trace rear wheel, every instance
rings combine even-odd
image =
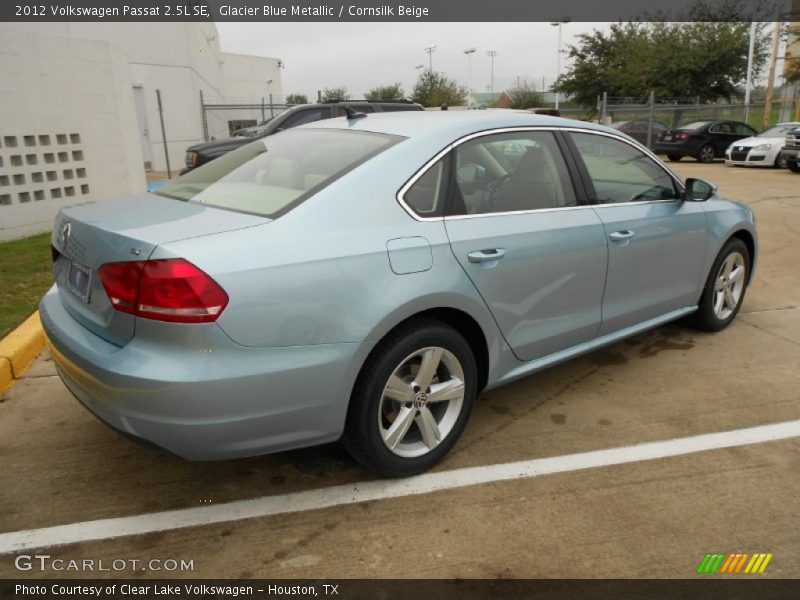
[[[748,281],[750,270],[750,256],[746,245],[741,239],[733,238],[726,243],[713,265],[702,294],[698,309],[691,317],[692,324],[703,331],[718,331],[725,328],[732,322],[742,305]]]
[[[699,162],[704,163],[710,163],[714,161],[715,157],[715,151],[712,145],[708,144],[702,146],[698,153],[696,157]]]
[[[787,159],[786,164],[789,169],[790,170],[795,173],[800,173],[800,164],[796,161],[792,160],[788,160]]]
[[[365,466],[385,476],[394,477],[410,476],[426,470],[441,460],[457,442],[471,413],[477,392],[477,366],[469,344],[456,330],[435,320],[422,319],[399,327],[379,344],[365,363],[354,388],[342,441],[352,456]]]
[[[681,160],[683,156],[679,154],[668,154],[667,156],[669,160],[673,162],[677,162]]]

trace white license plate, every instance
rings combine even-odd
[[[668,135],[665,135],[663,139],[665,140],[663,141],[670,141],[672,140],[672,136]]]
[[[74,262],[70,263],[66,284],[69,290],[85,302],[89,301],[90,288],[92,272],[89,268]]]

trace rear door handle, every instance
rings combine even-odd
[[[506,253],[505,249],[499,248],[491,249],[470,252],[467,256],[470,263],[485,263],[498,261],[504,257]]]
[[[627,240],[635,236],[635,232],[631,230],[624,230],[618,231],[609,234],[609,238],[614,241],[622,241]]]

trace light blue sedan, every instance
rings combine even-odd
[[[202,460],[234,458],[341,440],[357,460],[381,474],[400,477],[424,471],[448,454],[464,430],[478,393],[683,316],[704,330],[723,330],[736,317],[755,266],[758,239],[751,209],[716,195],[713,185],[693,178],[683,182],[644,147],[615,130],[575,121],[511,111],[356,114],[297,128],[251,143],[149,194],[65,208],[57,218],[52,238],[56,284],[41,301],[41,316],[55,362],[66,386],[96,416],[124,434],[187,458]]]

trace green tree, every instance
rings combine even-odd
[[[511,101],[509,108],[516,109],[524,109],[536,107],[541,107],[543,104],[543,98],[541,94],[535,90],[533,85],[526,80],[523,80],[513,88],[506,92]]]
[[[365,99],[370,101],[391,100],[402,100],[405,96],[402,84],[398,82],[393,84],[375,87],[365,94]]]
[[[440,106],[445,104],[449,106],[458,106],[466,104],[468,93],[467,88],[458,84],[441,73],[425,70],[420,75],[414,87],[412,95],[413,101],[427,107]]]
[[[325,102],[349,100],[352,98],[348,93],[346,87],[340,86],[341,87],[324,88],[322,92],[322,101]]]
[[[597,97],[605,92],[611,97],[644,97],[652,90],[657,99],[680,100],[699,98],[701,102],[740,96],[746,76],[750,24],[746,22],[629,22],[613,24],[607,32],[599,31],[578,36],[578,44],[568,47],[572,64],[566,73],[554,84],[553,90],[572,96],[577,103],[586,106],[594,106]],[[754,56],[754,72],[757,77],[766,62],[768,40],[760,25]]]
[[[286,96],[286,105],[308,104],[308,97],[304,94],[290,94]]]

